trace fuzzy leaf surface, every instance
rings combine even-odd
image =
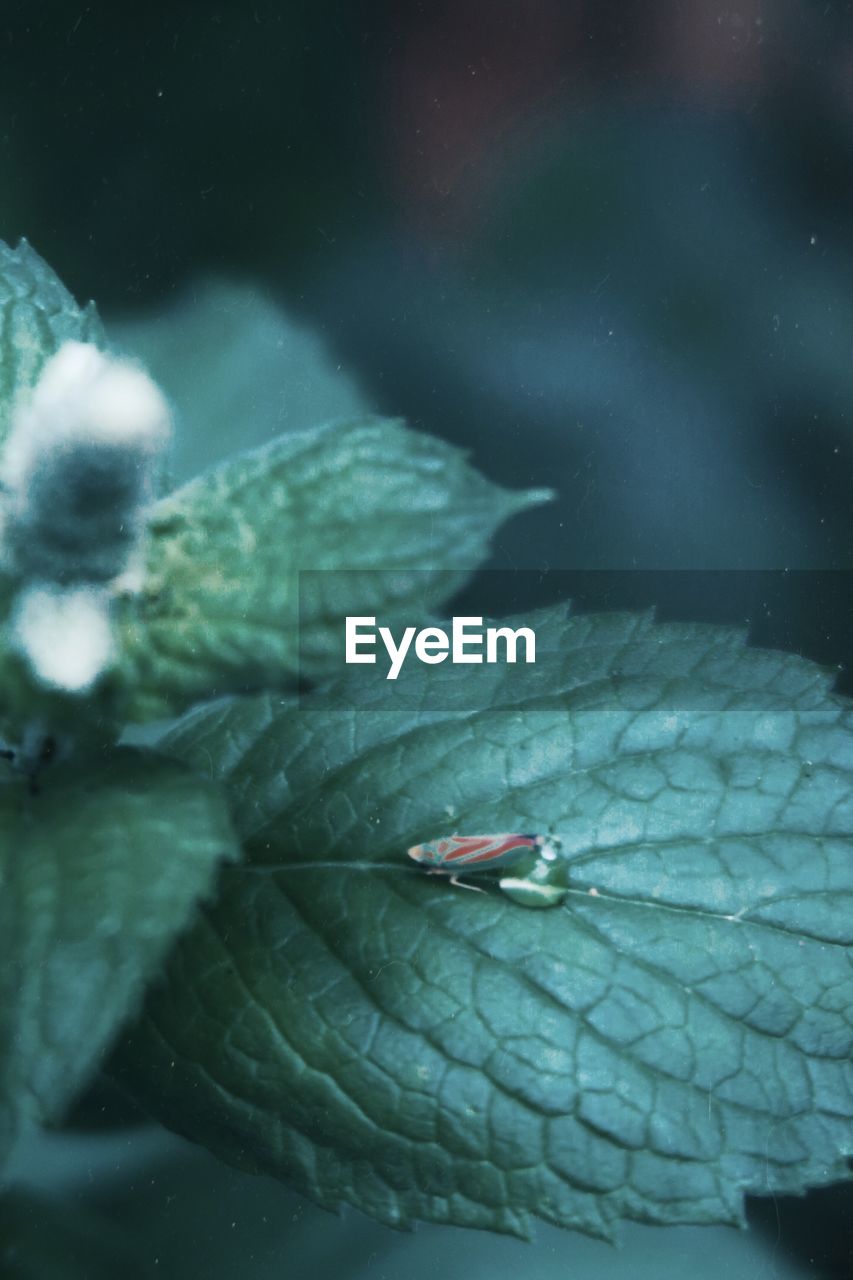
[[[491,484],[468,465],[459,449],[405,428],[401,423],[367,416],[288,436],[224,463],[159,503],[152,514],[146,588],[125,627],[124,669],[126,686],[136,697],[135,713],[163,714],[205,696],[284,682],[339,666],[345,616],[370,611],[389,619],[418,617],[451,594],[486,555],[490,536],[503,520],[548,496],[541,491],[509,493]],[[300,591],[300,571],[313,572]]]
[[[121,1080],[166,1123],[241,1166],[273,1173],[330,1209],[345,1201],[393,1225],[420,1219],[526,1234],[532,1216],[607,1237],[624,1218],[663,1223],[741,1223],[743,1194],[795,1193],[848,1176],[853,1130],[853,715],[823,670],[793,655],[749,649],[737,630],[656,623],[647,615],[566,616],[553,609],[533,620],[539,642],[536,667],[420,668],[392,694],[382,680],[342,680],[318,709],[267,696],[215,706],[186,718],[168,745],[227,784],[251,863],[227,872],[222,895],[179,945],[114,1066]],[[559,832],[569,890],[563,906],[537,911],[517,905],[487,883],[485,893],[464,892],[407,864],[406,847],[455,830]]]

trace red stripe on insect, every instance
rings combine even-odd
[[[476,865],[497,862],[519,851],[537,849],[542,843],[541,837],[525,834],[501,833],[492,835],[462,836],[457,834],[412,847],[408,850],[409,856],[419,863],[429,864],[435,869],[452,866]]]
[[[451,853],[445,858],[445,862],[462,861],[466,863],[480,863],[494,861],[517,849],[535,848],[535,842],[525,837],[514,837],[503,841],[478,843]]]
[[[452,861],[461,858],[466,858],[483,853],[491,856],[495,849],[503,847],[488,837],[460,837],[452,842],[452,848],[445,855],[445,861]]]

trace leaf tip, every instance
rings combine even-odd
[[[502,490],[508,510],[512,514],[544,505],[555,500],[558,491],[545,487],[522,490]]]

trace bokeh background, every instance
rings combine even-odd
[[[144,356],[172,394],[182,428],[172,468],[177,480],[236,447],[365,406],[467,446],[480,469],[504,485],[553,485],[556,502],[515,521],[497,539],[491,568],[470,598],[500,613],[509,570],[528,570],[517,593],[529,605],[564,593],[563,570],[585,571],[576,588],[600,605],[604,568],[608,607],[654,599],[669,613],[751,623],[755,637],[844,667],[853,652],[847,572],[853,565],[853,5],[846,0],[432,0],[431,4],[316,0],[118,5],[5,0],[0,7],[0,239],[28,238],[81,301],[95,297],[116,344]],[[330,1220],[265,1180],[244,1178],[130,1116],[110,1095],[95,1091],[70,1128],[18,1153],[19,1193],[0,1210],[0,1226],[45,1250],[35,1275],[117,1275],[115,1255],[130,1275],[413,1277],[441,1268],[444,1276],[675,1276],[848,1277],[853,1273],[853,1199],[837,1189],[796,1202],[754,1202],[752,1234],[631,1229],[625,1254],[545,1229],[533,1249],[435,1229],[400,1238],[352,1215]]]

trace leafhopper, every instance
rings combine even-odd
[[[501,833],[500,834],[465,836],[457,834],[416,845],[408,849],[408,857],[428,869],[428,873],[450,875],[452,884],[467,888],[475,887],[461,884],[458,876],[518,861],[522,855],[540,851],[546,842],[544,837],[534,834]]]

